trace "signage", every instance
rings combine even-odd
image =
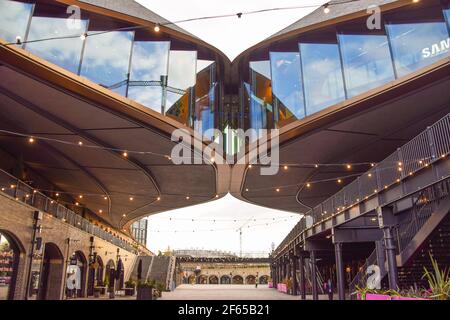
[[[428,47],[422,49],[422,57],[423,59],[430,58],[446,53],[450,50],[450,38],[445,39],[447,40],[443,40],[438,43],[435,43]]]

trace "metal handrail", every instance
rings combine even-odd
[[[350,206],[355,205],[363,201],[396,184],[442,158],[447,157],[450,153],[450,113],[418,135],[368,171],[357,178],[334,195],[324,201],[313,209],[308,211],[305,215],[313,217],[313,224],[321,222],[343,211]],[[280,252],[300,234],[307,229],[306,224],[304,216],[272,254],[275,256]]]
[[[19,179],[1,169],[0,170],[0,190],[6,194],[41,211],[46,212],[55,217],[77,228],[111,243],[121,248],[130,252],[136,252],[135,248],[126,242],[101,229],[93,224],[88,220],[77,214],[68,208],[45,195]]]

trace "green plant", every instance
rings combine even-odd
[[[424,266],[424,274],[422,278],[427,279],[429,287],[431,291],[429,298],[439,300],[450,300],[450,281],[449,270],[446,266],[444,269],[440,269],[438,263],[430,253],[430,257],[433,269],[434,270],[430,271]]]
[[[154,288],[154,283],[151,281],[139,281],[137,284],[137,288]]]
[[[155,287],[157,291],[161,292],[165,291],[165,284],[161,282],[155,282]]]
[[[125,282],[126,289],[127,288],[134,288],[136,285],[136,281],[132,280],[134,279],[129,279],[129,280]]]

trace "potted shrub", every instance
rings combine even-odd
[[[129,289],[124,291],[127,296],[134,296],[135,293],[136,283],[133,279],[131,279],[125,282],[125,288]]]
[[[437,300],[450,300],[450,276],[448,268],[440,269],[436,260],[430,255],[433,271],[432,272],[428,271],[426,267],[424,267],[424,273],[423,278],[427,279],[429,287],[429,290],[427,291],[429,298]]]
[[[146,281],[139,281],[137,285],[137,300],[153,300],[153,291],[154,285],[152,282]]]
[[[158,298],[161,298],[162,296],[162,292],[165,291],[165,284],[161,282],[156,282],[155,284],[156,294]]]

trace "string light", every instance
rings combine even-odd
[[[349,170],[353,167],[349,164],[346,165],[347,169],[349,169]]]
[[[125,157],[128,157],[128,153],[125,151],[125,153],[124,151],[122,155]]]
[[[186,200],[190,200],[190,197],[188,196],[186,196]]]
[[[154,29],[154,31],[158,33],[159,31],[160,33],[160,26],[157,22],[157,24],[155,24]]]
[[[31,136],[28,140],[29,143],[31,144],[35,142],[35,139],[32,137]]]
[[[22,44],[22,40],[21,36],[16,36],[16,43],[14,44],[21,45]]]
[[[325,14],[328,14],[330,11],[329,4],[328,3],[323,6],[325,8],[323,10]]]
[[[85,41],[87,39],[88,35],[87,33],[84,33],[80,35],[80,39],[83,41]]]
[[[248,169],[251,169],[253,167],[251,163],[249,166],[248,164]]]
[[[309,184],[308,182],[306,185],[307,188],[310,188],[311,186],[310,182]]]
[[[160,201],[161,199],[161,197],[157,197],[157,201]]]
[[[342,179],[338,179],[337,181],[340,185],[342,183]]]
[[[281,191],[278,187],[276,190],[276,192],[280,192]]]
[[[134,200],[134,197],[130,197],[129,200],[132,201]]]
[[[81,141],[79,141],[78,144],[79,146],[83,146],[83,142]]]
[[[284,167],[285,172],[287,169],[288,171],[288,166],[286,164]]]

